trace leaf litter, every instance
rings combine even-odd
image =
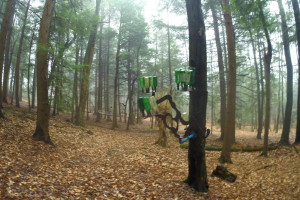
[[[19,110],[6,111],[7,121],[0,120],[0,199],[300,199],[300,155],[291,147],[283,147],[269,152],[269,158],[259,156],[261,152],[246,153],[242,152],[232,152],[232,158],[233,164],[224,164],[227,169],[238,176],[236,182],[232,183],[209,176],[218,164],[218,159],[221,153],[217,151],[206,151],[206,159],[209,187],[209,193],[198,193],[182,182],[186,179],[188,171],[187,150],[181,149],[175,137],[169,136],[169,147],[163,148],[154,144],[158,136],[158,132],[149,128],[150,124],[146,122],[142,125],[138,125],[129,132],[119,129],[115,131],[94,125],[90,125],[85,128],[78,127],[57,117],[51,118],[50,123],[50,134],[55,146],[46,145],[42,142],[33,141],[31,137],[35,128],[35,117],[32,113],[23,118]],[[208,143],[216,143],[214,136],[208,137]],[[299,145],[295,148],[300,149]]]

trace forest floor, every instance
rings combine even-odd
[[[255,199],[300,199],[300,145],[294,146],[282,147],[269,152],[269,157],[260,157],[261,152],[231,152],[233,164],[225,164],[224,166],[238,177],[234,183],[230,183],[215,177],[211,177],[211,172],[218,166],[219,151],[206,151],[206,159],[209,188],[209,193],[198,193],[183,182],[187,176],[188,168],[187,155],[188,151],[181,148],[176,138],[169,135],[169,145],[166,149],[155,144],[158,134],[157,128],[151,129],[149,121],[144,121],[142,125],[132,126],[130,131],[125,131],[125,124],[121,122],[118,130],[110,130],[110,123],[103,121],[99,123],[92,122],[85,128],[77,127],[60,116],[50,118],[50,135],[55,146],[46,145],[42,142],[33,141],[32,137],[35,127],[35,114],[27,111],[6,105],[4,110],[7,120],[0,119],[0,199],[120,199]],[[261,145],[263,141],[255,139],[255,132],[244,130],[237,130],[237,145]],[[220,136],[216,128],[213,134],[207,138],[207,144],[220,144],[216,139]],[[280,134],[270,133],[270,143],[278,142]],[[291,141],[295,138],[292,132]]]

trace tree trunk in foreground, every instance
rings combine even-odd
[[[44,9],[41,21],[40,29],[39,33],[37,55],[36,53],[37,61],[37,100],[38,104],[37,109],[37,118],[36,127],[35,131],[33,135],[34,140],[43,141],[48,144],[53,144],[50,138],[49,131],[49,127],[50,107],[48,97],[48,84],[47,80],[48,74],[48,43],[49,37],[52,12],[54,8],[55,4],[55,0],[47,0],[45,3]]]
[[[195,83],[194,90],[190,92],[190,119],[194,119],[190,125],[197,135],[195,138],[191,138],[189,142],[188,161],[188,168],[189,170],[186,182],[197,191],[202,192],[207,192],[209,187],[207,177],[205,146],[206,141],[205,137],[206,129],[206,121],[207,91],[207,66],[206,43],[205,27],[202,10],[201,1],[191,0],[186,0],[186,4],[189,32],[189,61],[190,67],[195,67]]]

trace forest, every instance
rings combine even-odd
[[[0,199],[300,199],[300,194],[300,23],[299,0],[291,0],[101,0],[1,0],[0,5]]]

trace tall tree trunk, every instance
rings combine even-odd
[[[271,96],[270,79],[270,68],[272,56],[272,47],[270,38],[265,18],[261,1],[259,0],[258,2],[260,19],[262,22],[263,27],[265,36],[267,41],[267,52],[265,52],[264,59],[265,78],[266,86],[266,102],[265,111],[266,109],[265,116],[265,122],[264,127],[265,131],[264,136],[264,144],[262,156],[263,154],[266,158],[268,155],[268,137],[270,125],[270,108],[271,104],[270,100]]]
[[[48,73],[48,43],[50,32],[50,28],[52,12],[54,8],[56,0],[46,0],[42,17],[41,22],[38,41],[37,58],[37,96],[38,100],[37,113],[37,117],[36,128],[32,138],[39,141],[43,141],[48,144],[53,144],[50,138],[49,131],[49,127],[50,107],[48,97],[48,85],[47,81]]]
[[[222,0],[223,11],[225,23],[226,33],[227,39],[228,61],[228,70],[227,95],[226,118],[225,129],[225,133],[223,143],[223,147],[220,159],[218,160],[222,163],[227,162],[231,163],[230,149],[235,140],[235,113],[236,107],[235,109],[236,99],[236,55],[235,44],[234,29],[231,14],[229,10],[229,0]]]
[[[31,54],[32,50],[33,42],[35,35],[34,31],[33,30],[32,35],[30,42],[29,49],[28,62],[27,77],[27,93],[28,103],[28,107],[29,111],[31,111],[30,96],[30,80],[31,64]]]
[[[291,121],[292,110],[293,100],[293,67],[290,53],[288,29],[287,25],[285,12],[281,0],[277,0],[280,12],[281,19],[282,35],[284,50],[286,64],[287,70],[287,97],[285,113],[283,128],[281,138],[279,143],[283,145],[287,145],[289,144],[289,140]]]
[[[279,126],[280,120],[281,102],[280,100],[281,86],[280,88],[281,82],[281,78],[279,74],[278,85],[278,101],[277,99],[278,103],[277,114],[276,122],[274,130],[275,130],[275,133],[278,133]]]
[[[136,65],[137,63],[137,78],[139,78],[141,74],[140,69],[140,56],[141,42],[137,50]],[[138,106],[136,103],[136,110],[137,121],[136,121],[138,125],[141,121],[141,115],[138,108],[137,107]],[[140,94],[140,90],[138,89],[137,90],[137,99],[139,98]],[[139,85],[139,81],[136,82],[138,82],[137,84],[137,88],[140,88]]]
[[[8,98],[7,100],[8,95],[8,91],[9,75],[12,61],[12,57],[14,50],[14,46],[15,48],[16,40],[12,46],[11,43],[11,42],[13,30],[13,18],[14,12],[11,12],[9,17],[8,28],[6,44],[5,55],[4,67],[3,82],[3,102],[8,103]]]
[[[97,109],[96,122],[99,122],[101,120],[102,116],[102,100],[103,92],[102,94],[103,88],[103,73],[102,56],[102,36],[101,38],[103,28],[103,24],[101,24],[100,29],[99,47],[98,58],[99,58],[98,65],[98,89],[97,96],[98,94],[97,101]]]
[[[52,116],[58,115],[59,111],[60,99],[63,97],[60,95],[62,86],[62,75],[63,77],[62,68],[59,66],[62,65],[64,53],[66,49],[67,49],[72,45],[76,38],[76,34],[73,39],[70,40],[68,36],[67,40],[63,46],[59,45],[60,46],[57,54],[54,58],[53,63],[52,61],[51,71],[48,82],[51,83],[52,81],[52,87],[54,87],[54,91],[53,108]]]
[[[94,79],[95,77],[94,94],[94,115],[96,115],[98,108],[98,83],[99,79],[98,81],[99,73],[98,75],[99,71],[98,67],[95,67],[95,75]],[[96,59],[99,60],[99,58]]]
[[[221,106],[220,111],[220,115],[221,133],[220,140],[222,140],[224,139],[226,112],[226,88],[225,75],[224,64],[223,60],[221,43],[220,39],[220,35],[218,25],[219,27],[218,18],[216,12],[215,6],[215,2],[211,0],[210,2],[210,6],[213,18],[214,29],[218,58],[219,73],[220,87]]]
[[[264,78],[264,73],[263,69],[264,69],[263,65],[263,61],[261,53],[262,52],[261,47],[259,36],[258,35],[260,34],[257,34],[258,47],[259,59],[260,69],[259,67],[260,77],[261,92],[260,95],[261,97],[259,114],[262,118],[261,125],[261,131],[259,131],[258,130],[256,139],[261,139],[262,129],[264,120],[263,116],[264,116],[265,96],[265,90],[264,81],[263,76]]]
[[[261,110],[261,98],[260,83],[259,70],[257,61],[256,54],[257,49],[255,44],[254,41],[253,34],[251,29],[248,29],[248,31],[250,35],[251,44],[252,48],[252,51],[254,58],[255,73],[256,77],[257,101],[257,126],[257,139],[261,139],[261,136],[263,124],[263,116]]]
[[[129,126],[134,124],[135,115],[134,114],[134,109],[132,104],[135,84],[135,80],[131,80],[131,83],[130,88],[131,86],[130,93],[128,99],[131,99],[131,107],[129,102],[129,113],[128,117],[127,126],[126,130],[129,130]]]
[[[22,56],[21,56],[23,48],[23,44],[24,36],[27,20],[28,12],[30,5],[30,0],[29,0],[26,7],[25,16],[24,16],[22,29],[19,44],[19,48],[17,54],[17,58],[15,72],[15,83],[16,87],[15,94],[16,106],[19,107],[20,107],[20,103],[19,102],[22,97],[18,96],[20,95],[19,91],[20,87],[19,88],[20,82],[20,68],[21,60]]]
[[[23,69],[25,68],[21,69],[20,73],[19,88],[19,101],[22,101],[23,99],[23,87],[24,77],[25,69]]]
[[[122,118],[121,114],[122,114],[121,110],[120,97],[120,78],[118,78],[118,82],[117,95],[118,112],[117,112],[119,116],[119,122],[122,122]]]
[[[119,70],[120,57],[121,41],[121,37],[122,17],[122,10],[121,12],[119,28],[118,41],[117,45],[116,60],[116,66],[114,82],[114,93],[113,110],[113,116],[112,129],[114,129],[118,127],[117,120],[117,113],[118,101],[117,103],[118,97],[117,99],[118,92],[118,88]]]
[[[297,0],[292,0],[293,10],[294,10],[294,14],[296,25],[297,46],[298,48],[298,92],[297,109],[297,118],[296,133],[295,144],[299,144],[300,142],[300,18],[299,5]]]
[[[190,186],[201,192],[208,192],[208,185],[206,163],[205,148],[206,138],[205,140],[206,125],[206,121],[207,91],[207,66],[206,43],[205,25],[202,10],[201,0],[200,1],[190,0],[186,0],[186,6],[188,19],[189,35],[189,62],[190,66],[195,68],[195,90],[190,92],[190,119],[195,119],[190,125],[196,133],[198,137],[190,139],[188,154],[188,162],[189,168],[188,177],[186,181]]]
[[[54,91],[53,106],[52,116],[56,116],[58,113],[58,108],[59,94],[60,90],[59,85],[59,81],[60,77],[59,77],[56,75],[55,74],[56,79],[55,77],[54,86]],[[58,65],[56,68],[55,66],[55,71],[54,73],[58,74],[60,69],[60,68]]]
[[[80,91],[80,97],[78,113],[76,115],[76,125],[84,126],[85,125],[84,120],[84,113],[88,98],[89,86],[89,81],[90,71],[93,59],[94,53],[94,49],[96,38],[97,31],[99,22],[96,22],[93,29],[90,34],[88,43],[87,48],[84,59],[84,64],[83,62],[84,67],[82,73],[82,77]],[[96,4],[95,15],[97,17],[99,17],[100,4],[101,0],[96,0]]]
[[[73,91],[73,96],[72,100],[73,98],[72,104],[73,102],[72,109],[72,122],[74,122],[74,112],[75,110],[75,115],[79,112],[75,109],[78,109],[78,70],[76,67],[74,74]],[[79,55],[80,49],[78,45],[78,42],[76,45],[76,52],[75,61],[75,65],[78,66],[79,62]],[[75,117],[76,119],[76,116]]]
[[[33,108],[35,108],[35,104],[36,92],[36,83],[37,73],[36,75],[37,71],[37,66],[35,63],[34,67],[33,80],[32,87],[32,91],[31,106]],[[36,59],[35,62],[36,64]]]
[[[170,95],[172,95],[172,79],[173,75],[172,71],[171,58],[171,47],[170,34],[170,30],[169,23],[167,28],[168,42],[168,60],[169,76],[169,83]]]
[[[132,104],[133,99],[134,81],[133,79],[132,81],[132,77],[131,60],[130,58],[131,54],[131,50],[130,43],[129,41],[128,48],[128,52],[129,56],[127,58],[127,66],[128,84],[127,83],[128,91],[128,109],[129,113],[128,117],[127,128],[125,129],[129,130],[129,126],[134,124],[133,103]]]
[[[4,55],[6,45],[6,41],[7,35],[10,19],[13,15],[10,13],[14,11],[16,0],[7,0],[6,7],[3,19],[1,26],[0,39],[0,118],[4,118],[4,115],[2,111],[2,102],[3,98],[2,87],[2,75],[3,71]]]
[[[106,73],[106,80],[105,97],[105,107],[106,119],[107,121],[111,121],[111,114],[109,96],[109,89],[110,79],[109,75],[110,69],[110,43],[111,38],[109,36],[107,43],[107,55],[106,62],[107,60]],[[108,27],[110,28],[110,16],[109,14],[108,25],[109,23]]]

